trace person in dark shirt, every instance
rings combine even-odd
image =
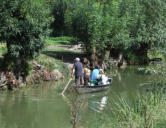
[[[82,63],[81,63],[79,58],[77,58],[76,57],[75,62],[72,69],[72,78],[73,78],[75,74],[75,82],[76,86],[81,85],[83,85],[83,67]]]

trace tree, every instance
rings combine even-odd
[[[54,20],[52,24],[51,25],[51,26],[53,29],[52,35],[55,36],[63,36],[65,33],[65,14],[67,7],[67,1],[65,0],[53,0],[51,1],[50,2],[51,12],[54,17]]]
[[[52,21],[52,17],[50,16],[50,12],[48,8],[46,3],[42,4],[42,2],[38,3],[34,1],[28,0],[2,0],[0,4],[0,38],[6,41],[7,47],[7,52],[4,56],[4,61],[3,66],[4,70],[14,71],[15,74],[17,79],[21,76],[25,79],[28,73],[29,65],[28,61],[36,57],[40,51],[43,47],[44,38],[49,34],[49,30],[50,22]]]
[[[129,63],[136,63],[143,64],[148,62],[148,58],[147,54],[148,50],[154,47],[162,46],[165,42],[165,36],[166,32],[165,27],[165,6],[166,2],[161,0],[129,0],[105,0],[97,1],[99,0],[94,1],[84,0],[86,1],[72,0],[75,1],[71,9],[68,7],[66,18],[66,23],[72,28],[72,32],[73,36],[77,37],[83,44],[86,52],[94,56],[98,56],[98,58],[102,58],[102,62],[109,57],[110,51],[114,49],[125,54],[125,58],[127,59]]]

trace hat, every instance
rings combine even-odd
[[[103,69],[100,69],[99,72],[100,74],[104,74],[104,73]]]
[[[100,69],[101,68],[100,65],[95,65],[95,69]]]
[[[80,58],[76,57],[78,58],[75,58],[75,61],[80,61]]]

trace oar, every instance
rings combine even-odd
[[[70,79],[62,92],[61,95],[63,95],[66,90],[67,89],[69,85],[72,80],[72,78],[70,78]]]

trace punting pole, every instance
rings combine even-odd
[[[67,84],[61,94],[62,96],[67,89],[69,85],[72,80],[72,78],[70,78]]]

